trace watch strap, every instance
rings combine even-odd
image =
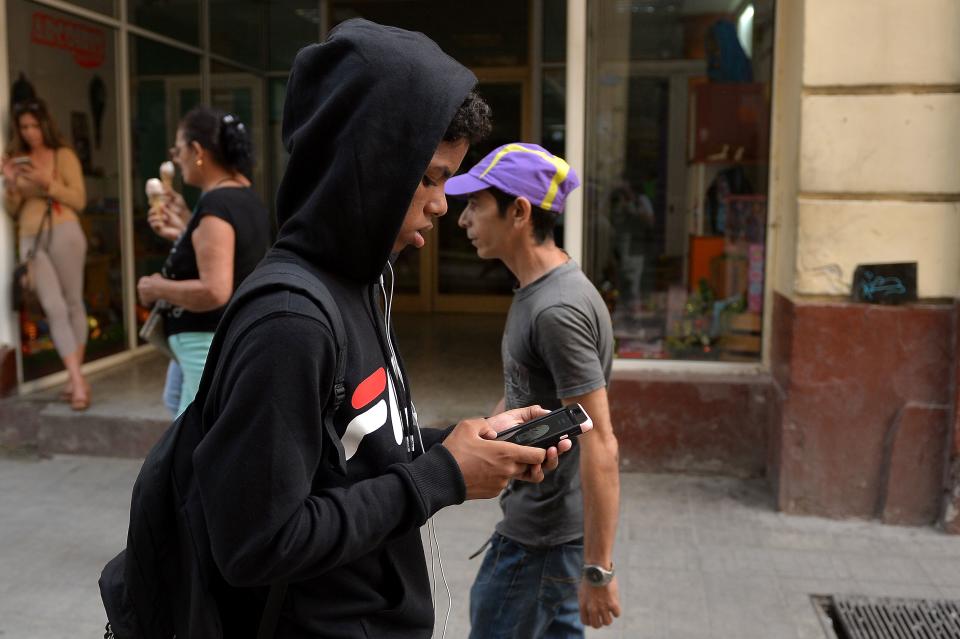
[[[615,575],[615,569],[612,563],[609,570],[598,564],[585,564],[582,570],[582,574],[586,582],[590,585],[599,587],[608,585],[612,580]],[[600,575],[600,579],[591,578],[592,575]]]

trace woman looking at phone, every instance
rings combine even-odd
[[[195,396],[214,332],[227,302],[240,282],[251,273],[266,251],[270,242],[269,212],[250,186],[249,176],[253,165],[252,145],[246,127],[234,116],[206,107],[197,107],[184,116],[178,127],[175,146],[170,150],[171,159],[180,169],[184,183],[200,188],[202,193],[185,228],[176,240],[161,272],[140,278],[137,288],[141,303],[147,307],[163,299],[170,307],[164,313],[164,326],[170,348],[176,358],[182,376],[177,414],[182,413]],[[161,236],[171,237],[160,224],[151,223],[152,228]],[[167,375],[177,374],[176,367],[171,367]]]
[[[50,327],[51,339],[68,373],[68,382],[61,396],[75,410],[86,410],[90,404],[90,388],[81,371],[88,331],[87,318],[83,300],[84,269],[87,243],[77,214],[86,207],[85,188],[80,160],[63,140],[43,101],[35,99],[14,105],[7,154],[3,159],[4,207],[17,223],[20,256],[25,257],[36,247],[29,266],[30,279]]]

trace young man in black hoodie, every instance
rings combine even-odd
[[[217,376],[203,401],[204,437],[194,454],[194,469],[213,560],[226,582],[217,598],[225,638],[254,636],[268,585],[289,582],[276,635],[283,638],[430,637],[435,621],[419,528],[439,509],[469,499],[496,496],[511,477],[538,481],[557,464],[557,453],[492,441],[497,431],[544,412],[536,407],[462,422],[449,431],[418,431],[407,382],[389,323],[390,259],[405,246],[421,247],[434,219],[446,213],[444,181],[456,172],[470,142],[489,129],[489,110],[472,91],[477,78],[422,35],[354,19],[337,27],[323,43],[305,48],[296,57],[289,80],[283,118],[283,138],[290,157],[277,197],[279,238],[263,263],[294,262],[322,280],[336,301],[347,333],[345,399],[334,416],[336,437],[326,435],[323,425],[335,376],[336,342],[330,324],[310,316],[308,298],[289,292],[268,293],[244,305],[229,326],[218,327],[235,346],[215,363]],[[243,334],[234,334],[248,313],[265,317]]]

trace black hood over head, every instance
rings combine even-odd
[[[296,56],[288,82],[283,118],[282,137],[290,158],[277,195],[278,239],[275,247],[292,252],[317,267],[364,283],[378,279],[389,257],[411,199],[433,155],[460,105],[476,84],[476,76],[423,35],[354,18],[334,28],[324,42],[303,48]]]

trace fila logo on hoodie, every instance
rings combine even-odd
[[[356,410],[365,409],[350,421],[341,439],[346,460],[350,460],[356,453],[363,438],[383,427],[389,415],[393,428],[393,432],[396,443],[400,445],[402,441],[402,429],[395,390],[385,368],[381,367],[360,383],[352,394],[351,405]],[[385,390],[387,397],[381,398]]]

